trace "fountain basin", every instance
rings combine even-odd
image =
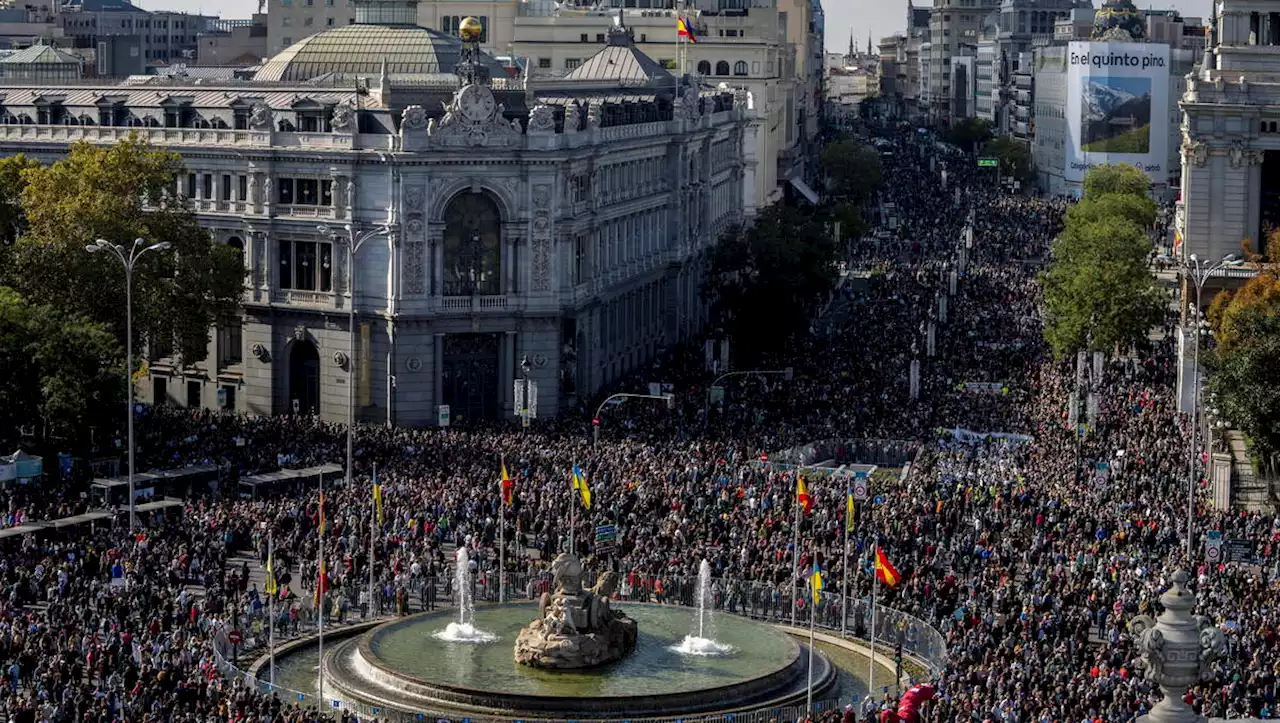
[[[715,657],[682,655],[671,648],[680,644],[689,630],[690,612],[687,608],[629,603],[618,607],[638,621],[640,634],[634,653],[618,662],[597,668],[568,671],[535,669],[514,663],[513,644],[520,629],[538,613],[536,604],[477,605],[473,624],[498,638],[492,643],[453,643],[433,636],[456,617],[451,611],[426,613],[387,623],[341,644],[325,656],[326,696],[409,713],[456,714],[519,718],[544,717],[608,719],[700,713],[789,704],[805,698],[808,653],[795,639],[773,627],[732,616],[718,617],[717,642],[732,647],[733,653]],[[819,694],[835,680],[833,668],[821,654],[815,655],[814,688]]]

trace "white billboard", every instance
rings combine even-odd
[[[1080,182],[1089,167],[1108,164],[1131,164],[1148,174],[1154,183],[1167,183],[1169,172],[1168,166],[1170,71],[1169,46],[1161,44],[1114,42],[1070,42],[1068,47],[1067,80],[1065,112],[1068,130],[1064,174],[1067,181]]]

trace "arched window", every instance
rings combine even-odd
[[[739,61],[735,62],[733,69],[733,74],[737,76],[746,76],[748,73],[748,64],[744,61]]]
[[[718,61],[715,67],[715,74],[718,76],[725,76],[729,75],[729,63],[726,61]]]
[[[499,209],[493,199],[482,193],[463,192],[451,200],[444,214],[445,226],[443,244],[443,294],[447,296],[494,295],[501,293],[501,221]]]
[[[711,66],[709,61],[703,60],[698,63],[697,68],[697,73],[705,76],[711,74]]]

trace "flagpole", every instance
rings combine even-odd
[[[841,637],[847,637],[847,608],[848,598],[847,591],[850,574],[848,563],[849,559],[849,535],[854,516],[847,497],[842,567],[841,607]],[[848,489],[846,494],[850,495]]]
[[[324,523],[323,472],[318,474],[319,488],[319,503],[318,518],[319,522],[318,537],[318,562],[319,566],[317,582],[317,591],[316,595],[318,618],[318,692],[317,710],[323,713],[324,689],[324,669],[323,665],[324,655],[324,571]]]
[[[878,565],[878,538],[873,544],[872,552],[873,572],[873,590],[871,603],[870,649],[868,683],[869,695],[874,698],[875,693],[874,686],[876,630],[876,599],[878,595],[879,576]]]
[[[576,555],[575,542],[575,535],[578,512],[578,507],[581,502],[581,492],[577,487],[578,482],[576,460],[571,473],[571,478],[574,482],[574,492],[576,492],[579,499],[572,504],[571,525],[569,533],[569,552],[571,556]]]
[[[269,527],[268,532],[268,563],[270,568],[269,573],[272,579],[271,584],[272,590],[268,590],[269,601],[269,683],[273,692],[275,684],[275,599],[278,586],[276,579],[275,566],[273,556],[274,551],[273,544],[273,534]]]
[[[373,507],[370,526],[369,567],[369,616],[371,620],[376,616],[375,597],[376,584],[374,559],[375,555],[375,542],[378,519],[378,504],[377,494],[371,494],[371,503]],[[378,482],[376,463],[373,464],[373,477],[371,491],[376,490]]]
[[[499,514],[498,516],[499,536],[499,603],[505,603],[505,527],[506,491],[504,487],[506,483],[505,477],[507,476],[504,455],[501,459],[501,469],[503,473],[503,477],[500,481]]]
[[[819,595],[817,581],[811,576],[810,583],[811,591],[809,644],[808,657],[808,677],[806,693],[806,717],[811,720],[812,716],[813,694],[813,682],[815,635],[815,621]],[[817,549],[813,550],[815,571],[817,570]]]
[[[793,553],[791,607],[791,624],[794,628],[797,623],[798,580],[797,580],[799,557],[798,551],[801,515],[800,513],[801,503],[798,497],[798,485],[793,492],[793,505],[794,509],[793,520]],[[799,478],[797,474],[797,486]]]

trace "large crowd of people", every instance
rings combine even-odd
[[[1189,429],[1172,404],[1176,347],[1170,335],[1111,359],[1090,382],[1098,398],[1096,419],[1082,428],[1070,419],[1069,397],[1079,393],[1075,360],[1054,360],[1042,340],[1036,266],[1060,227],[1065,200],[996,194],[968,165],[915,134],[891,138],[881,194],[896,207],[897,229],[849,243],[850,284],[812,332],[765,363],[795,368],[793,380],[754,378],[728,387],[724,403],[703,411],[708,379],[700,349],[682,349],[624,383],[626,392],[652,381],[673,383],[679,402],[674,410],[617,406],[594,446],[586,417],[572,413],[524,431],[497,424],[458,429],[357,428],[354,484],[331,486],[322,502],[312,489],[294,489],[252,500],[228,496],[191,499],[180,522],[157,521],[132,537],[120,527],[0,540],[0,710],[11,721],[315,721],[326,716],[240,684],[219,672],[211,638],[230,621],[262,611],[265,595],[238,554],[266,563],[269,532],[274,570],[287,591],[279,606],[282,631],[310,614],[344,616],[370,606],[383,613],[430,606],[454,584],[450,550],[466,546],[478,578],[496,581],[501,538],[510,585],[539,579],[549,559],[570,546],[592,558],[595,525],[615,523],[620,539],[603,564],[624,572],[625,594],[646,590],[659,599],[709,560],[726,605],[782,619],[792,615],[794,584],[817,560],[834,590],[848,584],[850,599],[863,599],[873,587],[863,562],[873,544],[884,550],[905,578],[899,587],[880,587],[881,603],[925,621],[941,632],[949,655],[925,720],[1009,723],[1130,720],[1149,710],[1161,693],[1143,673],[1126,623],[1151,609],[1175,569],[1191,568],[1200,610],[1228,633],[1229,654],[1188,698],[1203,715],[1276,717],[1280,650],[1280,527],[1274,515],[1214,511],[1201,488],[1193,549],[1208,529],[1256,543],[1257,564],[1210,565],[1186,558]],[[346,428],[309,417],[249,417],[160,407],[146,410],[137,427],[140,468],[225,463],[241,474],[344,460]],[[796,515],[796,470],[767,457],[821,439],[909,464],[906,476],[878,476],[849,533],[857,562],[844,569],[846,482],[811,477],[814,511]],[[72,494],[41,499],[15,491],[9,498],[8,523],[83,512],[86,503]],[[576,463],[594,490],[592,510],[580,510],[568,480]],[[318,529],[324,520],[326,594],[313,612],[319,571]],[[856,714],[869,717],[897,703],[875,690]],[[514,503],[503,509],[497,479],[504,464],[514,479]],[[383,492],[382,519],[377,520],[370,490],[375,464]],[[820,609],[826,622],[845,612],[838,596],[827,595]],[[919,394],[911,398],[911,362],[920,362]],[[749,606],[739,594],[745,583],[755,591]]]

